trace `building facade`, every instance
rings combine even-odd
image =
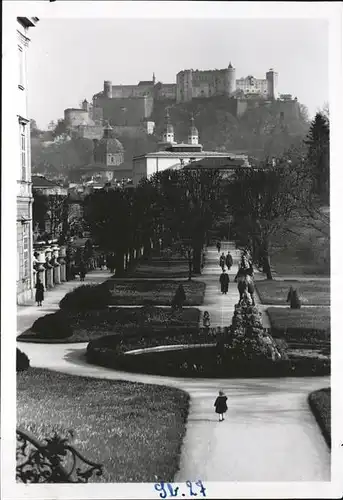
[[[18,56],[17,73],[17,98],[16,102],[17,108],[19,153],[13,160],[16,166],[17,192],[17,273],[16,281],[17,283],[17,303],[21,304],[32,298],[34,285],[33,278],[33,243],[32,210],[31,165],[30,136],[30,121],[28,115],[27,101],[28,99],[28,89],[26,59],[30,40],[27,35],[30,29],[36,26],[38,18],[17,17],[17,52]]]
[[[193,117],[191,117],[189,129],[186,143],[176,143],[174,137],[174,128],[170,121],[169,113],[167,112],[161,143],[159,143],[160,151],[140,155],[133,158],[132,174],[133,176],[133,186],[136,187],[142,179],[151,177],[155,173],[163,171],[167,169],[180,169],[189,167],[194,161],[199,169],[199,160],[209,159],[216,164],[220,163],[221,167],[232,171],[237,165],[245,167],[250,167],[247,155],[238,155],[234,154],[209,151],[203,151],[203,147],[199,142],[198,130],[195,126]]]

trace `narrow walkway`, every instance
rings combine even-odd
[[[238,301],[238,292],[236,283],[234,283],[234,278],[237,272],[240,256],[240,251],[236,249],[234,243],[230,242],[222,242],[220,254],[215,246],[210,246],[207,248],[205,264],[201,276],[196,279],[204,282],[206,287],[203,305],[198,308],[201,310],[200,323],[202,327],[203,312],[208,311],[210,315],[211,325],[213,327],[221,326],[219,327],[229,326],[231,323],[235,305]],[[221,269],[219,265],[219,259],[222,252],[226,255],[229,250],[233,258],[233,265],[229,273],[230,281],[228,293],[225,295],[221,294],[219,279],[221,273]]]

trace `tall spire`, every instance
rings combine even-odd
[[[155,79],[155,74],[153,71],[153,77],[152,78],[153,84],[155,84],[156,78]]]
[[[173,126],[170,121],[169,109],[167,106],[166,110],[165,119],[165,123],[163,135],[163,142],[170,143],[174,142],[174,130]]]
[[[198,144],[199,136],[197,128],[195,126],[194,121],[194,117],[192,113],[190,120],[190,125],[188,135],[188,144]]]

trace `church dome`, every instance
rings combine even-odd
[[[118,139],[114,138],[109,138],[111,139],[106,139],[107,145],[107,152],[110,153],[120,153],[124,152],[124,148],[122,144]]]
[[[99,141],[99,145],[105,145],[108,153],[120,153],[124,152],[124,148],[122,144],[119,140],[115,138],[113,129],[110,125],[109,123],[104,127],[104,131],[103,138]]]

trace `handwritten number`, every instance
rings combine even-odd
[[[160,482],[162,483],[158,483],[154,486],[156,491],[160,491],[161,492],[159,496],[163,499],[167,497],[167,493],[164,486],[164,482]]]
[[[200,491],[203,496],[206,497],[206,492],[205,494],[206,489],[203,485],[202,481],[200,480],[199,480],[195,483],[200,489]]]
[[[190,496],[197,496],[197,493],[194,493],[192,489],[192,482],[190,481],[186,481],[186,485],[187,485],[190,491]]]

